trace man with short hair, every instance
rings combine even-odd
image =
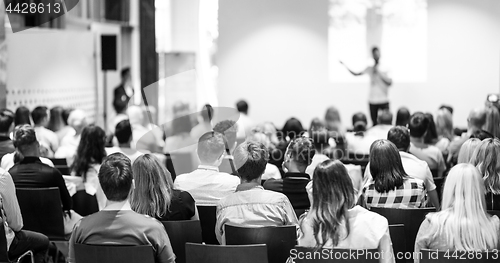
[[[234,164],[234,160],[232,154],[237,145],[237,138],[238,126],[236,122],[231,120],[225,120],[216,124],[213,129],[216,132],[223,134],[226,139],[227,144],[226,146],[227,148],[220,166],[219,167],[219,171],[235,175],[237,174],[237,168]]]
[[[15,146],[14,148],[13,142],[10,137],[10,133],[13,131],[14,125],[14,113],[11,111],[7,109],[1,109],[0,112],[0,160],[6,154],[11,153],[15,151]]]
[[[412,115],[409,123],[410,137],[410,147],[409,152],[427,163],[433,174],[436,177],[442,177],[445,170],[446,166],[443,156],[440,150],[436,147],[425,143],[424,138],[427,131],[429,125],[429,121],[422,112],[417,112]]]
[[[143,153],[131,148],[132,134],[132,129],[129,120],[123,120],[116,125],[115,132],[115,136],[118,142],[118,146],[110,147],[105,149],[108,155],[118,152],[122,153],[130,159],[132,164],[139,156],[141,156]]]
[[[37,106],[31,113],[32,118],[34,125],[36,133],[37,140],[41,143],[42,146],[48,150],[47,156],[43,157],[52,157],[57,150],[59,146],[59,140],[57,135],[52,131],[46,128],[49,122],[49,112],[47,107],[43,106]]]
[[[408,129],[402,126],[394,126],[388,133],[387,139],[396,145],[399,150],[403,167],[405,171],[410,177],[419,179],[424,181],[424,182],[429,200],[438,211],[440,208],[439,199],[433,177],[428,165],[426,162],[421,160],[408,152],[410,148],[410,135]],[[372,180],[370,169],[365,169],[365,186],[367,181],[369,184]]]
[[[284,162],[283,163],[283,169],[285,172],[283,179],[269,179],[263,185],[265,189],[283,193],[288,197],[294,209],[300,212],[310,207],[310,202],[305,187],[311,179],[309,175],[306,172],[307,167],[311,164],[314,156],[316,152],[312,142],[309,138],[303,137],[298,137],[293,140],[286,149]]]
[[[392,123],[393,119],[393,115],[392,114],[388,109],[383,109],[385,110],[379,110],[377,117],[377,125],[375,125],[366,131],[366,136],[371,138],[373,140],[372,142],[379,139],[385,139],[387,136],[388,131],[393,127]]]
[[[238,146],[235,150],[234,155],[241,181],[235,192],[222,199],[217,205],[217,210],[216,235],[219,242],[223,245],[225,244],[224,226],[227,224],[249,227],[271,226],[298,225],[298,220],[288,198],[284,194],[266,190],[261,185],[261,177],[266,168],[268,157],[268,151],[265,146],[261,143],[247,141]]]
[[[219,200],[227,196],[235,191],[237,186],[240,182],[238,177],[223,172],[219,172],[218,168],[222,161],[225,149],[224,139],[222,134],[215,132],[208,132],[201,136],[198,143],[197,152],[200,162],[201,163],[196,170],[190,173],[182,174],[177,176],[174,183],[174,188],[179,190],[188,191],[199,206],[216,206]]]
[[[75,225],[69,244],[69,263],[75,262],[75,244],[108,245],[112,244],[117,245],[148,245],[152,246],[155,256],[155,262],[160,263],[171,263],[175,262],[175,256],[172,249],[169,238],[163,225],[157,220],[148,216],[136,213],[131,208],[129,200],[130,194],[134,187],[131,164],[129,159],[124,155],[120,153],[114,153],[105,158],[100,168],[98,178],[103,191],[108,200],[105,209],[84,218]]]

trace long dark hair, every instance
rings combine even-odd
[[[429,144],[433,144],[437,142],[438,136],[436,126],[435,124],[433,115],[430,113],[425,113],[425,119],[426,117],[429,121],[429,125],[426,133],[424,137],[424,143]]]
[[[404,181],[408,176],[404,170],[398,148],[391,142],[384,139],[374,141],[370,148],[370,171],[373,178],[376,191],[380,193],[386,193],[402,185]]]
[[[16,109],[15,114],[14,120],[15,126],[26,124],[31,125],[30,116],[30,111],[27,107],[23,106],[21,106]]]
[[[79,143],[75,159],[71,166],[71,170],[75,172],[76,176],[82,176],[84,183],[86,180],[86,174],[88,170],[91,166],[91,164],[101,164],[103,160],[106,156],[105,145],[105,133],[103,129],[98,126],[90,125],[85,127],[81,135],[80,143]]]
[[[339,160],[327,160],[318,165],[314,172],[313,187],[313,199],[310,213],[314,216],[313,223],[313,229],[316,242],[316,249],[323,247],[330,239],[334,247],[340,242],[340,235],[339,230],[343,221],[345,222],[348,236],[349,234],[349,224],[346,215],[348,210],[352,208],[355,204],[355,197],[353,184],[344,165]]]
[[[59,130],[65,126],[65,122],[64,122],[62,114],[64,110],[63,108],[59,106],[56,106],[51,109],[50,110],[50,116],[49,120],[48,129],[49,129],[55,132]]]

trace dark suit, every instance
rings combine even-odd
[[[122,104],[128,105],[129,102],[131,98],[131,96],[128,96],[124,85],[123,83],[114,89],[114,92],[113,105],[124,105]],[[133,96],[133,91],[132,94]]]

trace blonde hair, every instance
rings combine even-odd
[[[448,246],[455,250],[466,251],[486,250],[496,248],[498,241],[498,228],[492,218],[486,212],[484,187],[479,169],[470,164],[458,164],[450,170],[444,187],[442,205],[442,211],[430,214],[427,217],[431,224],[430,235],[435,237],[439,235],[445,238]]]
[[[500,158],[500,140],[496,138],[488,138],[484,139],[474,151],[471,158],[470,163],[476,166],[479,170],[482,175],[484,180],[484,184],[486,188],[486,192],[490,192],[494,194],[500,194],[500,167],[500,161],[497,159]]]
[[[132,210],[138,213],[148,215],[157,218],[161,218],[168,213],[173,191],[173,182],[170,174],[166,168],[160,164],[159,160],[154,155],[148,154],[144,154],[135,160],[132,167],[133,177],[135,181],[135,189],[134,189],[130,199]]]
[[[476,148],[480,145],[481,141],[480,139],[475,138],[471,138],[464,142],[464,143],[461,147],[458,156],[458,162],[456,163],[469,163],[472,158],[474,155],[473,154]]]
[[[448,138],[451,142],[453,139],[453,122],[451,113],[448,110],[444,109],[440,109],[437,113],[435,120],[436,131],[437,131],[438,136],[443,136],[441,137]]]

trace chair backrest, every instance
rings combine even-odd
[[[306,178],[284,178],[283,181],[283,192],[288,198],[290,202],[294,209],[310,209],[310,201],[307,193],[305,187],[311,181]]]
[[[312,263],[333,262],[337,262],[342,263],[346,262],[353,263],[368,263],[372,262],[374,263],[378,263],[381,256],[377,249],[330,249],[324,248],[314,252],[314,248],[310,248],[297,246],[290,251],[290,257],[293,258],[295,263]]]
[[[174,252],[176,256],[176,263],[185,263],[185,245],[187,242],[194,243],[202,243],[202,232],[200,222],[199,220],[187,220],[183,221],[162,221],[168,235]]]
[[[225,225],[225,239],[227,245],[236,245],[259,244],[267,244],[268,258],[269,263],[285,263],[290,254],[290,251],[296,244],[297,235],[296,226],[277,226],[255,227],[241,227],[229,225]]]
[[[81,263],[155,263],[155,258],[153,249],[150,245],[130,246],[108,245],[96,245],[78,244],[74,244],[76,262]]]
[[[186,246],[186,263],[267,263],[267,250],[266,245],[262,244],[256,245],[227,245],[223,246],[217,245],[211,245],[187,243]]]
[[[63,175],[70,175],[70,171],[69,167],[65,158],[52,158],[50,159],[54,165],[54,168],[58,169]]]
[[[405,234],[404,224],[397,224],[393,225],[389,225],[389,229],[391,240],[392,242],[394,255],[404,255],[404,254],[406,250],[406,243],[405,239],[406,233]],[[404,263],[407,261],[402,257],[396,257],[395,259],[396,263]]]
[[[49,188],[16,188],[16,193],[21,211],[25,230],[29,230],[42,233],[49,237],[49,239],[64,239],[64,223],[59,190],[56,186]]]
[[[405,231],[406,235],[406,252],[413,252],[414,250],[415,239],[421,224],[425,218],[426,214],[430,212],[434,212],[437,210],[434,208],[406,209],[386,208],[372,207],[371,211],[375,212],[387,218],[390,225],[395,224],[404,224]]]
[[[420,253],[416,255],[421,256],[420,263],[448,263],[452,262],[469,263],[477,263],[482,262],[486,263],[493,262],[499,262],[499,252],[494,250],[492,251],[455,251],[442,251],[426,249],[421,249]]]
[[[202,240],[207,244],[214,244],[218,245],[219,243],[217,240],[215,233],[216,217],[216,206],[197,206],[202,232]]]
[[[7,244],[6,235],[4,226],[4,222],[2,217],[2,213],[0,211],[0,262],[9,262]]]

